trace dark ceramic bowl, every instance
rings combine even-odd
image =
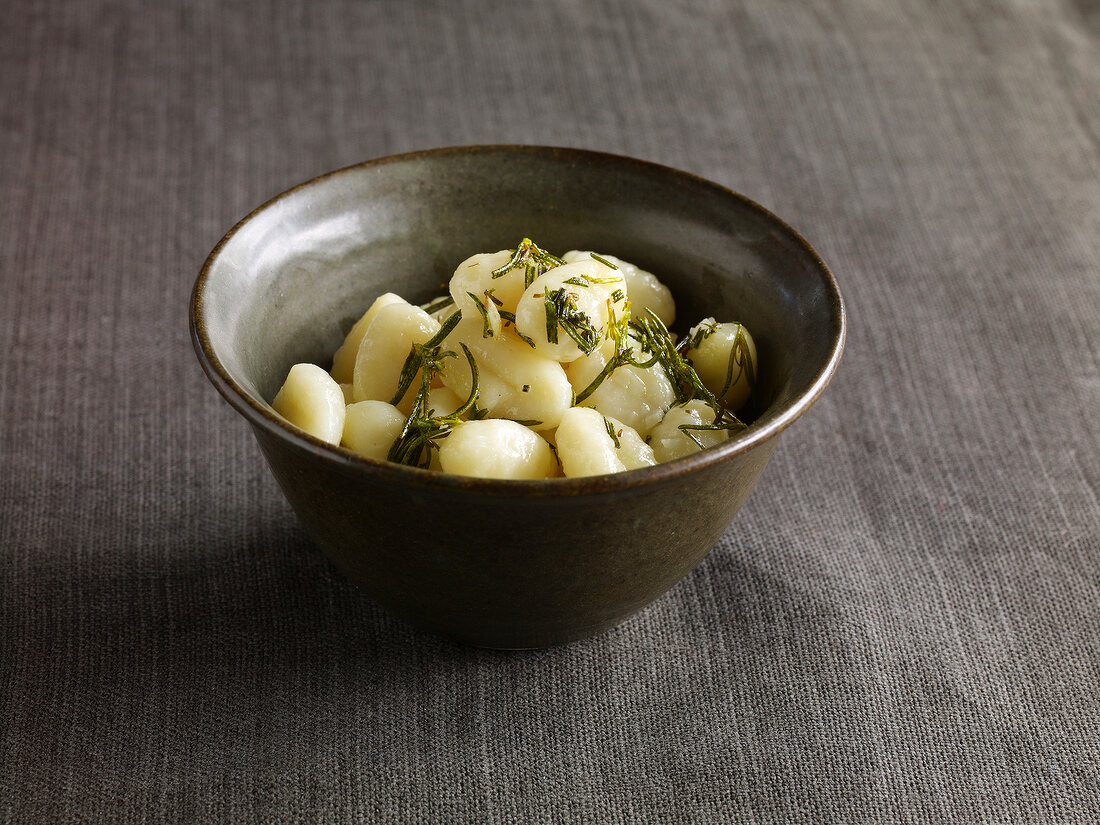
[[[199,360],[216,389],[247,419],[286,498],[332,561],[382,605],[422,627],[474,645],[505,648],[539,647],[578,639],[614,625],[663,594],[700,562],[720,537],[756,484],[782,432],[819,398],[837,367],[846,333],[843,304],[833,277],[814,250],[788,226],[756,203],[706,180],[651,163],[593,152],[540,147],[492,146],[427,151],[376,160],[319,177],[272,199],[235,226],[208,257],[194,288],[191,309],[192,334]],[[268,406],[293,363],[307,360],[326,367],[350,326],[378,294],[392,290],[415,304],[440,294],[457,264],[473,253],[512,247],[526,235],[550,250],[589,249],[612,253],[658,275],[676,296],[680,331],[704,316],[743,321],[756,339],[760,369],[751,426],[720,446],[656,467],[591,478],[518,481],[470,479],[368,460],[292,429]]]

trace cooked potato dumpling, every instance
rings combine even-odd
[[[669,409],[664,418],[651,432],[650,441],[656,460],[662,463],[700,451],[700,447],[678,427],[684,425],[695,426],[713,424],[715,416],[714,410],[702,401],[692,400]],[[729,430],[692,430],[692,434],[706,447],[713,446],[729,438]]]
[[[355,323],[334,355],[331,374],[334,379],[343,384],[351,384],[353,380],[354,367],[359,347],[363,337],[371,322],[381,308],[393,303],[406,303],[401,297],[393,293],[385,293],[376,299],[359,320]]]
[[[480,313],[470,296],[471,292],[484,307],[486,303],[496,306],[495,302],[485,299],[485,293],[491,291],[493,297],[500,301],[500,309],[514,313],[517,303],[525,290],[525,273],[521,266],[506,271],[500,277],[492,278],[492,272],[508,264],[513,254],[508,249],[497,252],[477,254],[464,261],[457,267],[449,284],[449,290],[456,307],[464,311],[464,317],[480,317]]]
[[[400,434],[406,419],[405,415],[392,405],[379,400],[367,400],[347,405],[342,440],[342,445],[364,456],[378,460],[386,460],[393,442]]]
[[[516,328],[533,343],[536,352],[551,360],[564,363],[575,360],[584,354],[584,349],[566,332],[566,324],[573,318],[576,328],[591,330],[593,347],[607,336],[610,307],[614,309],[617,318],[622,316],[627,299],[626,286],[621,273],[590,258],[554,268],[536,278],[519,299],[515,312]],[[557,294],[564,303],[554,324],[547,322],[547,302]]]
[[[461,423],[439,445],[439,460],[442,471],[461,475],[500,479],[537,479],[551,477],[554,473],[556,463],[549,443],[536,433],[521,424],[505,419],[484,419]]]
[[[646,309],[652,310],[668,328],[675,321],[675,302],[670,290],[652,274],[614,256],[600,253],[599,257],[616,266],[625,280],[626,290],[631,302],[631,313],[638,318],[644,315]],[[593,252],[573,250],[564,254],[563,259],[568,263],[592,258]]]
[[[401,301],[382,306],[371,321],[362,338],[356,358],[353,379],[355,401],[372,400],[391,401],[396,391],[402,368],[413,344],[422,344],[431,339],[441,326],[420,308]],[[411,409],[419,384],[419,374],[396,406],[407,414]]]
[[[625,423],[644,437],[660,422],[667,410],[676,400],[675,392],[663,367],[659,363],[648,367],[626,364],[618,367],[603,379],[592,393],[579,403]],[[599,376],[616,352],[615,341],[608,340],[589,355],[580,358],[568,365],[567,374],[575,392],[581,394]],[[630,340],[636,359],[640,362],[648,361],[648,355],[640,352],[637,342]]]
[[[562,366],[538,353],[512,333],[506,332],[499,337],[485,338],[480,318],[469,319],[465,316],[444,342],[448,349],[459,353],[461,342],[468,346],[478,366],[479,378],[479,407],[488,411],[490,417],[539,422],[531,425],[535,430],[555,427],[572,400],[572,388]],[[469,365],[463,357],[447,360],[442,373],[443,383],[462,399],[469,397],[472,385]]]
[[[725,407],[734,411],[739,409],[748,401],[755,383],[757,357],[755,344],[747,329],[740,323],[716,323],[713,318],[707,318],[690,331],[688,339],[692,339],[698,335],[701,339],[698,346],[687,349],[686,357],[692,364],[703,383]]]
[[[272,407],[291,423],[313,436],[334,445],[340,444],[345,418],[344,394],[339,384],[321,367],[307,363],[298,363],[291,368],[283,385],[272,402]]]
[[[564,414],[556,432],[556,443],[558,455],[565,477],[577,477],[619,472],[657,463],[652,450],[633,429],[617,420],[586,407],[572,407]]]

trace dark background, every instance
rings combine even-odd
[[[1097,822],[1100,810],[1100,13],[1092,2],[549,2],[11,2],[0,28],[0,817],[10,823],[115,822]],[[187,296],[206,254],[240,217],[276,193],[322,172],[389,153],[470,143],[535,143],[589,148],[641,157],[703,175],[765,204],[806,236],[836,273],[850,310],[849,348],[830,391],[784,437],[758,489],[706,562],[665,597],[612,632],[561,649],[509,654],[470,650],[408,628],[345,583],[309,543],[271,480],[246,426],[204,379],[187,339]]]

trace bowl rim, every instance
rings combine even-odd
[[[340,168],[308,179],[270,198],[242,217],[219,241],[206,258],[193,287],[189,305],[189,326],[193,346],[204,372],[222,396],[253,425],[346,472],[364,474],[407,487],[457,490],[501,496],[565,496],[608,493],[627,488],[651,485],[692,473],[744,454],[774,438],[810,408],[833,379],[846,344],[847,311],[834,275],[814,248],[796,230],[765,207],[738,192],[700,176],[662,164],[623,155],[587,149],[523,144],[487,144],[443,147],[387,155]],[[219,359],[205,326],[204,292],[212,270],[225,246],[253,219],[290,196],[330,179],[366,169],[423,158],[477,154],[512,153],[561,159],[618,164],[670,176],[736,200],[788,235],[812,260],[823,276],[837,330],[827,357],[809,385],[772,418],[758,426],[754,424],[719,445],[655,466],[596,476],[531,480],[484,479],[438,472],[367,458],[341,446],[329,444],[293,426],[237,383]]]

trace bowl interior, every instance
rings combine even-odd
[[[197,286],[193,309],[204,366],[236,385],[250,399],[236,395],[231,383],[219,387],[237,408],[264,406],[273,398],[292,364],[306,360],[327,367],[348,329],[378,294],[390,290],[417,304],[443,293],[454,268],[470,254],[513,247],[525,236],[557,254],[576,248],[613,254],[652,272],[670,287],[677,302],[676,331],[681,333],[704,316],[745,323],[755,338],[761,367],[750,431],[800,412],[823,390],[837,362],[843,342],[843,308],[833,278],[814,251],[784,223],[755,203],[698,177],[637,160],[583,151],[532,147],[471,147],[398,156],[347,168],[299,186],[267,203],[239,224],[211,255]]]

